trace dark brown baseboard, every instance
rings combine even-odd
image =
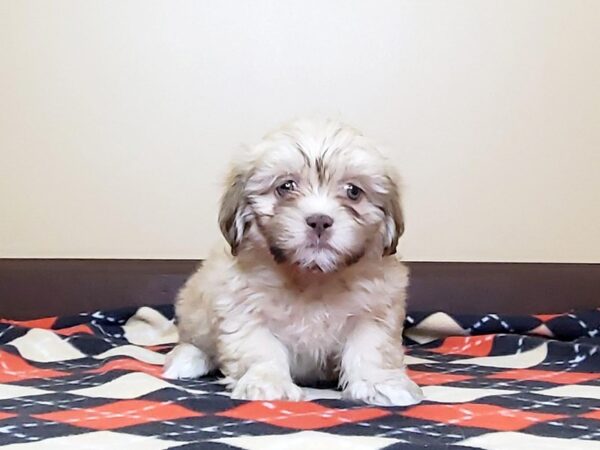
[[[0,259],[0,317],[15,319],[27,319],[49,315],[70,314],[86,311],[134,306],[172,303],[178,289],[197,265],[199,261],[185,260],[40,259]],[[596,308],[600,306],[600,264],[507,263],[408,262],[411,269],[411,286],[409,290],[409,310],[439,310],[462,313],[494,312],[507,314],[564,312],[571,310]]]

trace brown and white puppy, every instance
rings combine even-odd
[[[234,163],[222,201],[219,223],[229,247],[220,246],[180,290],[176,306],[180,343],[167,357],[165,376],[169,378],[188,378],[201,376],[216,368],[222,371],[235,399],[300,400],[304,393],[297,384],[337,378],[346,398],[378,405],[409,405],[422,400],[420,388],[408,378],[403,361],[402,334],[408,271],[393,255],[404,226],[395,174],[374,143],[354,129],[335,121],[298,120],[268,135]]]

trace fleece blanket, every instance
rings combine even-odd
[[[23,322],[0,320],[0,445],[9,449],[166,449],[354,449],[600,449],[600,310],[554,315],[521,316],[481,315],[452,315],[441,312],[409,314],[406,323],[407,366],[411,377],[422,386],[427,399],[420,405],[402,408],[382,408],[343,401],[333,385],[308,388],[306,402],[250,402],[231,400],[215,375],[194,380],[178,381],[161,379],[161,364],[177,338],[171,306],[79,314],[73,317],[53,317]]]

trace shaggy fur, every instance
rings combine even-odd
[[[373,142],[354,129],[335,121],[298,120],[268,135],[236,161],[228,178],[219,218],[220,226],[229,248],[219,247],[189,280],[179,293],[176,307],[181,343],[168,355],[164,376],[172,378],[199,377],[219,367],[232,391],[232,398],[270,400],[300,400],[304,392],[296,385],[337,378],[346,398],[377,405],[405,405],[417,403],[422,397],[420,389],[407,377],[403,361],[402,336],[408,271],[393,255],[404,228],[396,176]]]

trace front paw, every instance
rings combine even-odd
[[[404,406],[413,405],[421,402],[425,398],[419,386],[415,383],[405,374],[401,374],[388,379],[379,381],[359,380],[349,382],[342,394],[345,398],[374,405],[383,406]]]
[[[303,397],[303,392],[301,388],[294,384],[290,378],[285,376],[268,371],[251,369],[236,382],[230,398],[244,400],[268,400],[270,401],[279,400],[300,401]]]
[[[210,359],[203,351],[191,344],[185,343],[180,343],[172,350],[167,354],[163,372],[163,377],[169,379],[191,379],[203,376],[210,372],[214,368]]]

